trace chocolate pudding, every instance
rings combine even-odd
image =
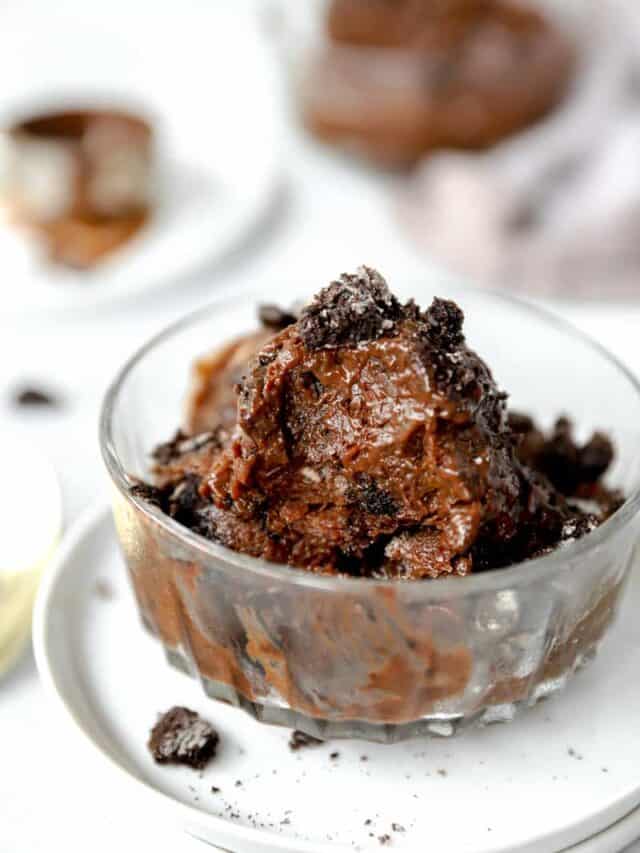
[[[427,152],[447,148],[482,149],[537,121],[559,103],[566,92],[573,70],[573,49],[564,34],[533,7],[505,0],[333,0],[328,10],[326,44],[312,60],[303,86],[304,118],[311,131],[324,141],[350,148],[387,165],[410,164]]]

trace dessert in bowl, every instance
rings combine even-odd
[[[154,131],[149,121],[137,114],[117,109],[91,108],[84,107],[35,113],[12,124],[5,133],[7,148],[6,166],[7,176],[3,200],[12,222],[43,242],[51,261],[77,270],[90,270],[138,234],[150,218],[153,202]]]
[[[310,131],[323,142],[349,149],[377,163],[393,167],[410,165],[429,152],[442,149],[485,149],[543,119],[561,103],[570,88],[576,68],[576,52],[565,15],[557,21],[559,8],[542,10],[539,3],[508,0],[333,0],[318,4],[319,21],[300,66],[300,96],[303,119]]]
[[[207,694],[244,707],[261,720],[292,726],[315,736],[356,736],[388,741],[421,733],[450,734],[471,723],[510,719],[518,709],[562,687],[572,673],[595,653],[615,614],[634,554],[638,525],[640,458],[632,424],[640,412],[638,384],[612,359],[569,327],[517,302],[472,290],[454,294],[467,313],[467,323],[455,301],[431,298],[428,286],[411,288],[426,310],[394,297],[379,273],[364,267],[324,288],[299,314],[263,310],[264,327],[256,331],[251,304],[216,306],[184,320],[145,346],[122,371],[108,393],[102,416],[102,450],[113,481],[115,519],[143,622],[160,639],[171,662],[199,677]],[[508,411],[502,385],[516,393],[515,404],[548,424],[561,412],[571,413],[584,435],[574,439],[568,421],[561,420],[545,434],[528,418]],[[181,407],[189,358],[198,354],[184,424],[171,440]]]

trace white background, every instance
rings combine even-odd
[[[242,288],[262,291],[266,301],[286,300],[287,289],[313,291],[340,272],[364,263],[378,267],[390,281],[418,279],[437,274],[397,233],[388,197],[393,183],[331,156],[301,136],[290,123],[283,145],[281,189],[261,227],[221,264],[166,291],[98,312],[42,316],[0,315],[0,431],[2,452],[10,453],[12,436],[26,435],[45,449],[56,465],[63,485],[66,524],[70,525],[87,504],[105,497],[105,481],[97,445],[97,414],[103,391],[118,367],[134,348],[174,318],[228,291],[242,298]],[[115,849],[178,853],[205,848],[171,828],[143,825],[89,765],[82,748],[55,719],[38,681],[30,653],[0,685],[0,853],[36,853],[50,851],[106,853]],[[553,307],[604,344],[640,374],[640,281],[638,305],[556,303]],[[60,411],[19,411],[10,406],[10,388],[29,379],[52,388],[65,398]],[[10,269],[2,268],[2,288],[14,287]]]

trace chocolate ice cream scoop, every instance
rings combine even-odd
[[[353,275],[343,275],[318,294],[298,315],[233,342],[195,366],[196,383],[188,412],[188,431],[156,449],[156,489],[152,498],[178,521],[234,550],[318,572],[383,577],[418,578],[467,573],[523,560],[591,529],[598,520],[567,500],[585,489],[565,489],[550,473],[544,435],[532,429],[542,446],[534,456],[516,417],[507,418],[506,397],[498,388],[487,365],[465,342],[462,310],[453,302],[436,298],[424,312],[412,301],[401,305],[378,272],[362,266]],[[611,446],[594,474],[596,483],[611,458]]]
[[[413,303],[401,306],[378,273],[363,266],[353,275],[344,275],[320,293],[295,322],[273,337],[253,358],[239,387],[237,424],[229,442],[215,458],[208,476],[204,477],[199,494],[213,502],[209,514],[212,535],[231,548],[318,571],[417,577],[470,572],[475,543],[499,541],[501,548],[518,547],[525,531],[543,506],[550,517],[543,544],[559,531],[566,508],[541,489],[537,493],[514,453],[514,441],[505,416],[505,395],[499,391],[486,364],[464,343],[462,311],[452,303],[438,298],[424,313]]]

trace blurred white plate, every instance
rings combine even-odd
[[[96,771],[111,772],[114,796],[141,809],[140,821],[165,819],[226,850],[248,852],[330,853],[336,850],[381,850],[379,835],[390,834],[392,850],[433,850],[442,853],[551,853],[578,844],[574,853],[615,853],[640,833],[640,816],[632,811],[640,800],[640,687],[637,676],[640,663],[640,623],[635,615],[640,604],[640,576],[633,577],[621,619],[595,663],[558,696],[537,706],[511,724],[474,731],[460,739],[411,742],[389,746],[352,741],[337,741],[291,754],[287,747],[288,731],[259,724],[238,710],[206,699],[196,683],[165,665],[160,647],[140,626],[108,511],[99,508],[77,523],[45,577],[36,606],[34,637],[37,663],[44,683],[65,718],[83,738]],[[157,713],[175,704],[189,705],[214,722],[221,732],[221,753],[201,775],[188,769],[155,766],[144,745]],[[95,591],[98,579],[111,585],[114,596],[107,601]],[[79,767],[68,783],[86,784],[87,774]]]
[[[276,63],[261,31],[256,5],[242,0],[232,4],[213,0],[168,0],[164,2],[114,0],[104,7],[76,0],[49,3],[36,0],[9,0],[0,6],[0,77],[2,84],[0,123],[41,107],[94,103],[129,106],[151,116],[157,131],[159,147],[158,207],[149,226],[137,238],[90,273],[77,273],[53,267],[40,257],[9,227],[0,228],[0,251],[3,261],[2,308],[15,310],[93,308],[122,298],[133,299],[143,291],[171,283],[216,261],[246,238],[272,200],[279,172],[279,143],[283,122],[282,89]]]

